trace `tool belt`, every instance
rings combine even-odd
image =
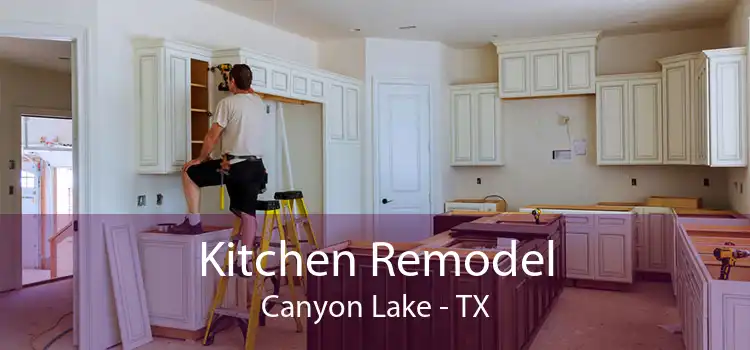
[[[238,156],[229,154],[225,154],[224,156],[226,159],[227,160],[239,159],[248,160],[252,160],[254,161],[261,160],[261,158],[253,155],[243,156]]]

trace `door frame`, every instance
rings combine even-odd
[[[428,197],[430,214],[438,213],[436,206],[436,200],[440,200],[441,196],[436,189],[441,179],[440,170],[440,157],[433,153],[437,129],[436,125],[439,114],[434,97],[435,85],[439,85],[427,81],[404,78],[379,79],[374,77],[369,77],[371,91],[370,98],[370,117],[366,124],[370,129],[369,136],[372,141],[364,145],[365,159],[370,158],[370,171],[365,171],[365,174],[370,173],[372,177],[366,180],[366,188],[370,189],[369,194],[370,200],[373,210],[374,218],[380,214],[380,186],[379,157],[379,137],[380,130],[377,118],[379,113],[378,98],[381,85],[405,85],[427,87],[428,91],[428,124],[429,128],[428,149],[428,162],[429,180]],[[373,240],[375,231],[371,231],[369,239]],[[376,229],[377,220],[373,220],[373,229]]]
[[[92,303],[80,302],[82,300],[91,300],[95,295],[94,281],[90,281],[90,267],[88,255],[90,242],[95,235],[84,235],[80,232],[90,232],[91,226],[87,215],[80,215],[90,213],[91,197],[90,172],[91,174],[89,143],[90,117],[92,113],[91,88],[94,82],[91,66],[94,58],[90,30],[83,26],[64,24],[0,20],[0,37],[62,41],[71,42],[71,83],[73,131],[73,162],[76,170],[74,174],[74,220],[78,221],[79,228],[74,234],[74,327],[74,344],[84,349],[93,348],[96,344],[94,330]]]

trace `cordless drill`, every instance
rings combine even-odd
[[[541,213],[542,215],[541,209],[533,209],[531,213],[535,220],[536,225],[540,224],[540,219]]]
[[[732,248],[731,246],[735,246],[735,244],[731,242],[726,242],[725,246],[716,248],[714,249],[713,254],[716,259],[721,262],[720,280],[728,280],[731,268],[735,265],[738,259],[750,257],[750,250],[745,250]]]
[[[232,65],[227,63],[223,63],[209,69],[213,72],[218,69],[221,73],[223,78],[223,82],[220,82],[218,88],[219,91],[229,91],[228,75],[232,68]]]

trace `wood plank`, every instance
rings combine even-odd
[[[533,208],[557,210],[575,210],[598,211],[629,211],[633,210],[634,206],[619,206],[597,205],[575,205],[553,204],[533,204],[529,205],[523,206],[523,208]]]
[[[317,104],[317,102],[306,101],[297,99],[279,96],[268,94],[256,92],[256,94],[260,96],[263,100],[275,101],[285,103],[300,105],[313,104]]]

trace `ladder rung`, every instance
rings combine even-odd
[[[226,308],[217,308],[215,311],[215,315],[220,315],[238,318],[243,319],[249,319],[249,312],[247,311],[241,310],[237,310]]]

